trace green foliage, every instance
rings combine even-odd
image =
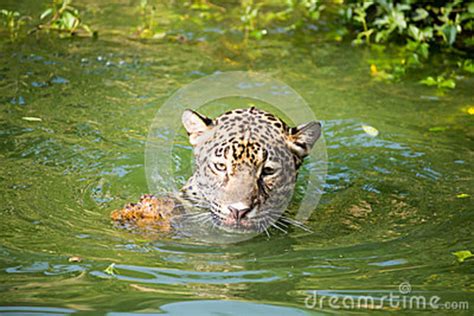
[[[321,15],[325,7],[320,0],[287,0],[286,4],[287,8],[282,12],[286,17],[290,21],[292,21],[288,27],[290,29],[296,29],[301,27],[308,23],[312,23],[318,21],[321,17]]]
[[[440,75],[435,78],[434,78],[430,76],[420,81],[420,83],[429,86],[435,86],[439,89],[454,89],[456,85],[455,80],[452,78],[445,78],[444,76]]]
[[[0,15],[2,19],[3,23],[3,25],[7,28],[10,38],[11,41],[15,41],[18,38],[20,30],[21,29],[23,25],[25,25],[28,20],[31,20],[31,18],[27,16],[22,16],[19,12],[15,11],[11,11],[3,9],[4,10],[0,10]]]
[[[447,129],[447,127],[441,126],[434,126],[436,127],[432,127],[427,130],[430,132],[445,132]]]
[[[383,12],[379,18],[375,19],[373,26],[377,27],[375,38],[375,42],[384,42],[388,40],[394,31],[400,34],[407,30],[408,23],[407,18],[404,13],[412,8],[407,4],[395,4],[391,2],[387,3],[381,2],[381,6],[377,9]]]
[[[340,41],[345,37],[351,39],[355,45],[368,45],[372,51],[381,51],[381,57],[370,59],[370,74],[375,80],[390,81],[397,81],[402,79],[406,73],[426,66],[435,51],[447,53],[446,65],[456,67],[445,73],[451,73],[448,78],[442,75],[427,77],[420,83],[443,90],[452,89],[456,84],[454,79],[457,72],[472,74],[474,70],[472,59],[466,59],[474,48],[474,40],[472,33],[474,26],[474,1],[453,0],[449,1],[393,0],[241,0],[236,3],[226,3],[220,6],[210,2],[213,0],[188,0],[185,5],[176,9],[180,14],[172,25],[182,25],[181,21],[190,21],[194,27],[204,28],[210,23],[226,22],[220,26],[226,39],[235,38],[235,30],[239,31],[244,44],[249,40],[261,40],[270,33],[290,36],[303,34],[306,39],[319,36],[324,40],[333,40]],[[62,36],[68,36],[82,32],[93,34],[88,26],[83,23],[78,10],[72,6],[72,0],[51,0],[49,6],[40,16],[42,23],[37,28],[56,31]],[[140,39],[161,39],[166,36],[173,39],[172,30],[160,28],[157,9],[152,0],[137,0],[137,25],[133,36]],[[0,10],[3,23],[10,35],[11,40],[18,39],[21,27],[28,20],[17,12]],[[389,46],[392,55],[389,59],[383,50]],[[181,42],[186,42],[186,36],[178,35],[176,39]]]
[[[72,0],[53,0],[50,5],[40,16],[40,20],[46,20],[46,22],[39,25],[39,29],[43,29],[57,31],[61,34],[65,34],[68,36],[75,34],[79,31],[85,31],[89,35],[95,35],[88,26],[82,22],[79,12],[76,8],[71,5]]]
[[[244,34],[245,41],[248,41],[249,35],[257,39],[261,39],[262,36],[266,34],[266,30],[261,30],[257,29],[257,19],[259,14],[259,10],[260,6],[254,4],[253,0],[241,0],[242,13],[240,19],[242,23],[242,27]]]
[[[368,28],[367,23],[367,11],[366,13],[367,8],[371,6],[374,2],[369,1],[360,3],[352,7],[348,7],[346,11],[346,17],[351,18],[353,10],[354,14],[354,20],[361,24],[364,29],[358,33],[357,37],[353,42],[357,44],[361,44],[365,41],[366,43],[370,43],[370,37],[374,30]]]
[[[111,276],[114,276],[120,273],[118,271],[115,267],[115,263],[111,263],[109,266],[104,269],[104,273],[105,273]]]
[[[356,1],[345,6],[342,11],[342,15],[348,22],[348,26],[355,31],[356,37],[353,42],[357,45],[364,44],[373,45],[373,43],[385,44],[394,43],[401,44],[399,60],[394,60],[392,65],[386,66],[384,72],[379,72],[378,79],[390,80],[399,79],[408,69],[422,67],[428,60],[432,51],[442,49],[450,50],[453,46],[462,49],[472,49],[473,43],[472,36],[469,32],[473,30],[474,2],[465,2],[458,0],[448,2],[379,0],[372,1]],[[451,78],[438,77],[428,77],[420,82],[426,85],[435,86],[439,89],[451,89],[455,87],[455,80]],[[461,69],[468,72],[472,72],[472,61],[462,61],[458,63]]]
[[[466,72],[471,73],[471,74],[474,73],[474,64],[472,60],[470,59],[465,59],[467,60],[459,61],[458,64],[459,68]]]
[[[360,25],[364,28],[361,32],[375,34],[375,42],[382,43],[398,38],[405,42],[410,39],[418,43],[426,42],[432,44],[436,43],[451,46],[456,42],[458,35],[462,33],[464,28],[467,31],[472,30],[472,20],[474,16],[474,4],[457,0],[450,2],[444,2],[434,3],[426,1],[402,1],[402,2],[391,0],[378,0],[374,1],[359,1],[348,6],[346,15],[352,16],[351,12],[354,12],[352,19],[354,27]]]
[[[137,29],[134,35],[142,39],[160,39],[166,36],[166,33],[161,31],[157,31],[156,14],[156,6],[147,0],[141,0],[138,9],[141,22],[140,26]]]

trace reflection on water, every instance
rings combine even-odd
[[[114,277],[120,280],[135,282],[161,284],[176,284],[193,283],[216,284],[248,283],[259,282],[272,282],[279,278],[269,271],[243,271],[221,272],[191,271],[151,268],[137,266],[119,265],[114,265],[118,272]],[[101,271],[92,271],[91,274],[92,275],[104,278],[111,276]],[[126,275],[128,271],[130,275]]]
[[[181,302],[166,304],[160,307],[163,315],[181,315],[190,313],[192,311],[192,315],[207,315],[214,314],[231,315],[236,313],[236,311],[244,315],[266,315],[264,314],[273,315],[308,315],[305,311],[294,308],[284,307],[272,305],[233,301],[215,301],[201,300],[203,301],[185,302]],[[122,315],[119,313],[110,313],[107,315]]]
[[[326,307],[314,310],[305,308],[304,301],[309,291],[320,290],[328,294],[396,291],[402,281],[409,281],[413,290],[439,296],[444,300],[472,300],[472,261],[458,262],[451,252],[470,249],[473,243],[472,174],[472,117],[464,109],[472,104],[472,79],[461,81],[455,91],[444,96],[407,78],[406,82],[391,85],[370,81],[366,60],[372,52],[353,48],[348,44],[311,43],[268,38],[247,47],[244,55],[229,64],[214,33],[204,32],[204,44],[167,43],[163,45],[129,41],[118,35],[110,35],[96,41],[66,41],[42,38],[14,44],[0,43],[0,178],[2,182],[0,213],[0,313],[66,314],[75,312],[160,313],[167,314],[225,312],[292,314],[342,312]],[[286,233],[272,229],[270,238],[263,235],[238,244],[224,245],[201,243],[181,236],[152,234],[114,228],[108,218],[111,210],[137,198],[147,191],[144,169],[144,149],[149,126],[157,108],[178,88],[196,79],[219,71],[248,69],[251,57],[251,69],[271,74],[291,86],[306,99],[323,124],[329,159],[327,180],[321,202],[306,223],[312,233],[293,227]],[[185,142],[176,144],[176,168],[189,171],[188,146]],[[105,22],[121,25],[116,16],[118,8],[111,7],[105,11]],[[118,274],[112,275],[103,272],[111,263],[115,263]],[[364,130],[363,125],[375,128],[379,134],[374,136]],[[68,262],[71,256],[80,256],[83,262]]]
[[[0,306],[0,312],[4,315],[39,315],[37,314],[46,315],[68,315],[77,311],[70,309],[63,308],[45,307],[23,306]]]

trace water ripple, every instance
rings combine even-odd
[[[157,284],[187,284],[191,283],[212,284],[226,284],[249,283],[263,283],[276,281],[280,279],[276,274],[265,270],[255,270],[220,272],[199,271],[177,270],[173,269],[155,268],[119,264],[114,266],[120,273],[113,275],[117,280]],[[91,271],[92,275],[103,278],[109,278],[113,276],[101,271]]]

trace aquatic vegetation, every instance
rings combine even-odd
[[[134,34],[137,37],[143,39],[160,39],[166,36],[166,32],[161,31],[157,30],[156,15],[156,5],[152,4],[147,0],[141,0],[139,5],[137,9],[140,17],[141,23],[137,28]]]
[[[462,250],[464,251],[459,251],[451,253],[457,258],[457,259],[460,263],[464,262],[466,259],[474,257],[474,254],[469,250]]]
[[[353,42],[357,45],[364,44],[370,45],[374,42],[384,44],[394,43],[400,46],[400,53],[402,62],[394,61],[393,68],[397,68],[394,64],[398,64],[398,70],[404,68],[403,73],[406,69],[420,67],[427,62],[432,50],[446,49],[469,50],[473,45],[472,38],[469,34],[473,29],[474,3],[466,3],[459,0],[446,3],[441,1],[437,3],[418,1],[413,1],[405,3],[398,3],[392,0],[378,1],[358,1],[345,7],[342,11],[348,19],[348,25],[357,35]],[[455,80],[439,77],[435,79],[426,79],[423,83],[429,85],[435,85],[441,88],[455,88]],[[399,76],[386,76],[390,80]],[[465,69],[472,70],[467,62]],[[464,65],[464,61],[459,62]]]
[[[427,130],[430,132],[444,132],[449,128],[442,126],[434,126],[436,127],[432,127]]]
[[[323,11],[326,6],[322,4],[322,1],[318,0],[287,0],[286,3],[286,7],[284,11],[280,12],[279,16],[281,20],[286,20],[290,23],[285,27],[292,30],[304,27],[305,25],[310,24],[319,20]]]
[[[441,89],[453,89],[456,85],[453,79],[474,73],[474,68],[471,56],[474,44],[472,33],[474,26],[474,2],[465,2],[458,0],[447,2],[430,2],[415,0],[403,2],[392,0],[353,1],[333,0],[324,1],[318,0],[241,0],[235,3],[223,3],[215,4],[208,0],[192,0],[184,3],[164,4],[156,0],[137,0],[135,7],[136,13],[131,21],[132,38],[154,40],[166,38],[183,43],[193,43],[192,36],[207,29],[214,29],[216,36],[222,36],[225,48],[231,50],[237,56],[248,54],[249,59],[253,58],[245,48],[249,40],[259,41],[268,36],[283,36],[311,41],[350,41],[356,46],[368,46],[373,55],[380,55],[380,59],[371,56],[368,62],[368,73],[375,81],[400,81],[410,72],[417,71],[424,68],[435,58],[441,54],[450,54],[446,61],[446,73],[451,73],[448,79],[431,74],[431,79],[427,78],[421,83]],[[58,32],[61,37],[81,34],[97,36],[83,20],[78,9],[72,5],[72,0],[51,0],[47,8],[40,16],[40,22],[37,29]],[[21,33],[21,28],[29,19],[17,12],[1,10],[1,16],[13,42]],[[162,7],[174,11],[169,22],[163,24],[159,16]],[[391,51],[391,57],[384,51]],[[205,41],[206,36],[199,39]]]
[[[23,120],[31,122],[41,122],[42,120],[41,118],[35,117],[22,117],[22,121]]]
[[[375,137],[379,135],[379,131],[374,127],[369,125],[363,125],[361,126],[364,132],[368,135],[372,137]]]
[[[112,276],[119,274],[118,270],[115,267],[115,263],[111,263],[108,267],[104,269],[104,273],[105,273]]]
[[[257,21],[261,4],[255,5],[253,0],[242,0],[241,3],[242,9],[243,11],[240,17],[242,23],[242,27],[244,34],[244,38],[246,42],[250,36],[256,39],[261,39],[266,33],[266,29],[257,29]]]
[[[373,2],[364,2],[356,4],[352,9],[351,7],[343,11],[349,19],[353,18],[353,20],[357,22],[361,25],[363,29],[359,31],[356,38],[353,42],[356,44],[368,43],[369,45],[371,41],[370,37],[374,31],[374,29],[369,29],[367,19],[367,11],[366,13],[367,8],[371,6]],[[352,17],[352,11],[355,12]]]
[[[458,64],[459,68],[466,72],[470,73],[474,73],[474,64],[472,60],[470,59],[465,59],[467,60],[459,61]]]
[[[27,21],[31,20],[31,17],[21,15],[19,12],[2,9],[1,11],[0,9],[0,15],[3,21],[4,26],[7,28],[10,38],[11,41],[15,41],[18,38],[21,27],[27,23]]]
[[[360,2],[348,6],[345,10],[347,15],[352,18],[352,25],[356,27],[360,24],[363,28],[363,32],[367,33],[374,34],[375,42],[380,43],[396,40],[405,41],[412,40],[419,43],[425,42],[431,44],[437,43],[451,46],[455,44],[457,40],[464,45],[468,45],[472,39],[458,37],[463,31],[467,32],[472,31],[473,26],[472,21],[474,14],[474,3],[468,3],[458,0],[446,3],[444,2],[435,3],[419,1],[415,1],[406,3],[397,3],[393,0],[385,1],[372,1]]]
[[[450,77],[446,78],[442,75],[440,75],[435,78],[431,76],[429,76],[426,78],[420,81],[420,83],[429,86],[435,86],[439,89],[443,89],[447,88],[450,89],[454,89],[456,85],[455,81],[454,79]]]
[[[39,30],[51,30],[60,32],[60,34],[68,36],[75,35],[81,31],[86,33],[88,35],[97,36],[97,32],[92,32],[89,26],[82,22],[79,11],[71,5],[72,0],[53,0],[50,5],[40,16],[40,20],[45,20],[46,22],[38,25]]]
[[[417,69],[427,64],[433,51],[445,50],[453,54],[453,58],[459,58],[459,68],[470,73],[474,72],[471,60],[464,60],[464,51],[472,50],[474,44],[470,33],[473,29],[474,3],[466,3],[458,0],[447,3],[441,2],[437,3],[414,1],[401,3],[391,0],[357,1],[350,2],[338,1],[323,2],[316,0],[300,0],[278,1],[269,3],[265,1],[257,3],[251,0],[241,0],[242,9],[240,17],[245,42],[249,38],[260,40],[273,27],[292,31],[300,29],[311,30],[315,37],[324,33],[335,33],[332,39],[341,40],[343,36],[352,37],[355,45],[378,45],[378,49],[388,46],[399,51],[396,57],[389,61],[384,61],[384,65],[374,71],[375,63],[371,68],[371,74],[375,79],[388,81],[399,80],[411,69]],[[428,79],[423,84],[435,85],[439,88],[455,88],[454,78],[445,79],[440,77],[432,80]],[[325,30],[321,32],[319,25],[323,25]],[[347,29],[341,28],[342,23]]]

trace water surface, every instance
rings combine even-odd
[[[0,45],[0,169],[2,203],[0,207],[0,313],[40,313],[63,314],[86,311],[115,314],[137,312],[174,314],[223,312],[286,314],[290,315],[348,313],[328,307],[308,309],[303,302],[314,289],[327,295],[382,296],[392,291],[398,293],[400,283],[409,282],[412,294],[437,295],[444,301],[468,301],[473,309],[473,260],[459,264],[451,252],[472,249],[474,239],[472,198],[457,198],[461,193],[473,195],[472,162],[473,136],[472,119],[464,108],[473,105],[471,77],[460,80],[457,89],[440,96],[437,91],[420,85],[416,73],[393,85],[370,79],[369,62],[377,53],[346,44],[276,36],[250,43],[244,48],[234,47],[214,29],[187,29],[185,24],[176,28],[195,40],[184,43],[178,41],[144,42],[127,39],[134,6],[129,3],[109,5],[104,1],[94,6],[101,12],[88,17],[102,32],[99,39],[60,40],[53,36],[32,37],[12,44],[2,37]],[[252,70],[267,73],[287,83],[305,98],[323,124],[329,159],[328,177],[324,195],[307,224],[314,233],[293,228],[287,234],[277,231],[234,245],[212,245],[170,235],[159,236],[114,228],[109,219],[109,212],[148,191],[144,171],[144,152],[148,128],[156,111],[173,92],[196,79],[221,71]],[[4,6],[26,12],[43,8],[35,1],[7,1]],[[362,125],[372,126],[380,132],[376,137],[368,135]],[[113,262],[119,274],[111,276],[103,271]],[[172,8],[164,7],[160,14],[164,17],[173,16]],[[71,255],[83,258],[82,262],[68,262]],[[42,121],[27,121],[23,117],[37,117]]]

